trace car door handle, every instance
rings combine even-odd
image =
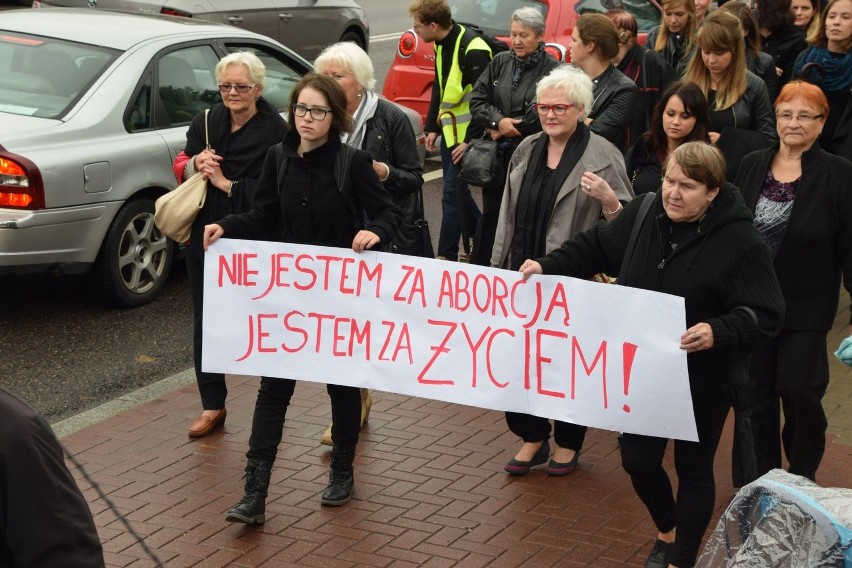
[[[293,16],[292,14],[288,13],[280,13],[278,16],[280,20],[284,21],[288,21],[292,20]]]
[[[226,19],[232,24],[238,24],[243,22],[244,18],[239,16],[230,16]]]

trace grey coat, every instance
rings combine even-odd
[[[600,201],[587,197],[580,187],[583,171],[591,171],[607,181],[621,202],[632,200],[633,193],[621,153],[612,143],[590,131],[590,140],[581,158],[569,174],[558,192],[551,217],[547,222],[546,251],[550,252],[578,233],[594,226],[602,217],[602,209]],[[525,138],[513,154],[503,195],[491,261],[492,266],[505,268],[510,265],[509,257],[514,230],[519,192],[528,167],[534,144],[544,133],[539,133]]]

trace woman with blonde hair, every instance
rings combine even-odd
[[[794,16],[794,25],[801,29],[805,33],[806,41],[810,44],[815,43],[820,31],[822,20],[820,12],[820,6],[818,0],[791,0],[791,10]]]
[[[697,36],[698,52],[687,67],[684,80],[696,83],[707,98],[710,109],[711,142],[719,146],[726,158],[729,181],[736,173],[739,161],[748,152],[765,148],[777,139],[773,114],[765,82],[747,69],[747,60],[742,26],[738,18],[728,11],[718,10],[708,15]],[[720,141],[725,130],[729,133]]]
[[[761,51],[761,40],[758,29],[757,21],[751,8],[745,3],[738,0],[730,0],[720,8],[730,12],[739,18],[743,28],[746,51],[747,69],[763,79],[769,93],[770,101],[774,101],[780,89],[778,76],[776,72],[775,61],[771,55]]]
[[[651,29],[647,36],[646,45],[662,56],[673,68],[677,76],[681,76],[684,69],[695,50],[695,36],[698,28],[694,0],[663,0],[662,5],[662,17],[661,24]]]

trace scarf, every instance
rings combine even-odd
[[[818,85],[826,92],[840,91],[852,87],[852,51],[842,54],[837,54],[830,52],[825,48],[817,47],[812,47],[803,52],[796,62],[793,73],[793,78],[801,78]]]
[[[360,149],[366,132],[366,122],[373,117],[376,111],[378,103],[378,97],[374,92],[364,89],[362,96],[362,100],[353,117],[354,125],[352,133],[345,133],[341,134],[341,142]]]
[[[517,56],[514,51],[510,51],[511,57],[513,61],[513,73],[512,77],[511,90],[514,91],[519,83],[521,76],[523,72],[531,69],[538,65],[545,53],[544,48],[545,44],[543,42],[539,42],[537,49],[525,59]]]
[[[547,167],[547,148],[550,138],[546,135],[541,135],[534,144],[519,193],[514,232],[511,248],[511,268],[516,271],[526,258],[540,258],[549,252],[546,248],[547,227],[553,211],[558,193],[571,171],[575,168],[586,149],[590,139],[590,131],[584,123],[578,122],[576,130],[570,138],[563,152],[557,167],[550,176],[546,184],[541,183]]]

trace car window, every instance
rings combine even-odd
[[[49,118],[58,118],[65,114],[119,54],[115,51],[94,46],[62,41],[56,39],[23,34],[4,32],[0,37],[0,112]]]
[[[638,31],[642,32],[646,32],[660,23],[660,19],[661,11],[649,0],[579,0],[575,5],[575,10],[579,15],[587,12],[604,13],[611,9],[623,9],[633,14],[637,21]]]
[[[251,51],[263,62],[266,69],[266,83],[263,93],[263,97],[282,113],[287,111],[292,90],[295,85],[308,70],[295,61],[283,59],[283,55],[256,45],[245,45],[227,44],[228,52]]]
[[[172,51],[161,55],[156,65],[157,73],[157,91],[166,115],[165,119],[158,116],[155,123],[159,127],[170,127],[189,123],[195,115],[221,100],[215,78],[214,72],[218,58],[210,45],[198,45]],[[144,94],[140,91],[140,96]]]
[[[547,5],[534,0],[450,0],[449,3],[453,17],[458,22],[474,24],[488,34],[500,36],[508,36],[511,17],[513,12],[519,8],[530,7],[538,9],[546,19],[547,15]]]
[[[129,106],[125,116],[125,123],[129,132],[148,129],[152,127],[151,98],[152,74],[149,70],[144,76],[133,99],[133,103]]]

